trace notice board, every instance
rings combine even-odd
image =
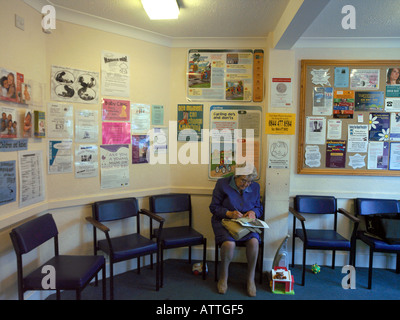
[[[400,60],[301,60],[301,67],[299,131],[297,172],[301,174],[360,175],[379,176],[400,176]]]

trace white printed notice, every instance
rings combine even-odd
[[[42,151],[18,151],[19,177],[19,203],[20,207],[26,206],[40,202],[45,200],[45,195],[44,179],[43,162],[43,158]]]
[[[101,64],[101,91],[104,96],[126,97],[130,97],[130,65],[129,56],[125,54],[121,54],[107,51],[102,51]]]
[[[368,125],[349,124],[348,127],[348,152],[367,152],[368,150],[368,136],[369,132],[368,129]]]
[[[101,173],[101,189],[128,187],[129,185],[129,145],[100,145]]]
[[[73,106],[68,104],[50,103],[48,105],[48,111],[47,118],[48,116],[47,124],[48,136],[49,138],[72,139],[73,137]]]
[[[95,145],[81,145],[76,147],[75,152],[75,178],[87,178],[94,177],[98,176],[98,147]]]
[[[305,164],[310,167],[320,167],[321,165],[321,154],[318,146],[306,146],[305,159]]]
[[[72,173],[73,160],[72,149],[72,139],[66,140],[49,140],[48,174]]]

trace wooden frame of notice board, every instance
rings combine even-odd
[[[400,68],[400,60],[301,60],[301,70],[299,131],[297,173],[302,174],[341,175],[390,176],[400,176],[400,77],[395,84],[387,84],[388,75],[393,73],[395,79]]]

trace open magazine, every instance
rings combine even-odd
[[[244,218],[230,219],[237,222],[244,227],[248,227],[263,228],[269,228],[269,226],[263,221],[259,219],[252,219],[247,217],[242,217]]]

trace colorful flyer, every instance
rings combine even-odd
[[[35,138],[45,138],[46,136],[45,128],[46,126],[46,120],[45,111],[41,111],[35,110],[34,113],[34,134]]]
[[[345,168],[346,160],[346,140],[328,140],[326,143],[326,167],[329,168]]]
[[[177,127],[178,137],[178,141],[201,141],[202,138],[201,131],[203,128],[203,104],[179,104],[177,117],[178,121]]]
[[[312,114],[315,115],[332,115],[333,88],[331,87],[314,87],[313,94],[313,110]]]
[[[266,134],[274,134],[295,135],[296,115],[291,113],[266,113]]]
[[[0,100],[10,101],[13,102],[17,102],[17,73],[13,71],[2,68],[0,68]]]
[[[370,115],[369,140],[372,141],[388,141],[389,139],[390,117],[390,113],[370,113]]]
[[[353,117],[355,105],[354,91],[349,90],[351,91],[334,91],[333,104],[333,114],[334,118],[348,119],[352,119]]]
[[[377,92],[372,92],[366,91],[368,92],[355,92],[355,111],[383,111],[384,107],[384,92],[379,91]]]
[[[102,144],[106,145],[113,144],[130,144],[130,122],[102,122]]]
[[[334,82],[334,87],[339,88],[348,88],[349,86],[349,68],[347,67],[335,67],[334,72],[335,77]]]
[[[148,157],[148,151],[150,151],[150,143],[149,136],[147,135],[132,135],[132,164],[144,163],[148,163],[149,162]]]
[[[368,169],[388,170],[389,147],[389,143],[385,141],[377,141],[373,142],[369,142],[368,153]]]
[[[0,111],[1,115],[0,122],[0,138],[17,138],[19,125],[17,119],[17,109],[8,107],[1,107],[0,105]]]
[[[130,101],[124,100],[107,99],[103,99],[102,106],[102,120],[105,121],[130,121]]]

